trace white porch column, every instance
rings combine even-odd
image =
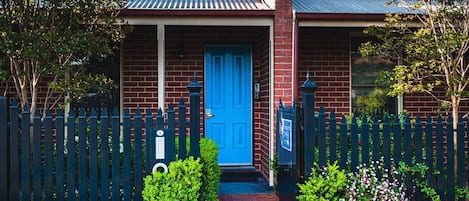
[[[269,157],[270,159],[274,159],[275,153],[274,147],[275,147],[274,143],[276,137],[274,131],[275,121],[274,117],[275,113],[274,106],[274,71],[274,34],[273,23],[269,28],[269,82],[270,80],[269,87],[269,125],[270,123],[269,130],[269,135],[270,133],[269,142]],[[269,184],[270,186],[274,186],[274,172],[272,168],[273,167],[269,167]]]
[[[157,32],[158,52],[158,108],[164,109],[165,95],[165,25],[163,24],[158,24],[157,27]]]

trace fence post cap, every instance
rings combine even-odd
[[[187,87],[190,92],[200,92],[202,87],[198,81],[197,82],[196,76],[196,72],[194,72],[194,76],[192,81],[191,81]]]
[[[310,80],[309,70],[306,77],[307,78],[306,80],[301,87],[302,90],[305,91],[310,91],[314,92],[316,91],[318,87],[316,83]]]

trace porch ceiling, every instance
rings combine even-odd
[[[128,9],[139,9],[162,10],[225,10],[273,10],[273,8],[262,0],[129,0],[127,5]]]

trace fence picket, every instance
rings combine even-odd
[[[132,196],[131,185],[132,187],[131,173],[132,175],[131,168],[131,130],[130,113],[128,109],[124,109],[123,122],[123,146],[124,150],[123,157],[123,185],[124,195],[123,199],[126,200],[131,200]]]
[[[7,159],[8,157],[8,137],[7,128],[8,130],[7,113],[8,108],[7,105],[7,97],[3,96],[0,96],[0,161],[2,161],[0,164],[0,178],[2,178],[0,181],[0,200],[8,200],[9,193],[8,192],[9,187],[8,186],[9,177],[8,172],[8,166],[9,164]]]
[[[19,126],[18,122],[18,107],[16,99],[12,99],[10,106],[10,159],[19,159],[19,134],[18,130]],[[13,201],[19,200],[19,171],[18,173],[19,167],[19,160],[10,160],[10,183],[8,184],[10,193],[10,200],[15,200]]]
[[[464,186],[465,183],[464,178],[466,178],[466,171],[464,170],[465,166],[464,153],[464,124],[462,116],[458,116],[457,129],[457,143],[458,141],[457,148],[457,165],[458,183],[457,181],[458,186]]]
[[[393,157],[394,165],[397,165],[399,161],[401,161],[402,148],[401,145],[402,141],[401,139],[402,131],[400,123],[399,117],[396,115],[394,119],[393,126]]]
[[[411,166],[412,164],[412,156],[413,152],[412,147],[414,142],[413,141],[411,133],[411,125],[410,120],[408,116],[407,115],[404,121],[404,134],[403,139],[404,143],[404,161],[406,165]],[[405,184],[409,187],[405,190],[407,195],[411,195],[412,194],[412,190],[411,185],[412,187],[412,182],[410,177],[406,177],[405,180]]]
[[[167,125],[169,133],[169,135],[166,135],[166,139],[165,146],[167,149],[167,159],[168,163],[175,160],[176,159],[175,146],[175,113],[174,108],[172,104],[170,104],[169,107],[168,112]]]
[[[383,147],[384,165],[386,169],[389,169],[391,166],[391,159],[390,161],[391,155],[391,150],[390,143],[391,145],[390,130],[390,122],[387,115],[385,113],[383,120]]]
[[[326,142],[327,144],[326,138],[326,134],[325,127],[326,129],[325,119],[325,115],[324,106],[323,108],[321,105],[320,110],[318,117],[318,135],[319,133],[318,142],[318,165],[321,167],[325,166],[327,161],[326,160],[326,151],[327,153],[326,146]]]
[[[362,119],[361,136],[362,154],[362,163],[365,164],[369,164],[369,123],[366,115],[363,115]]]
[[[467,118],[467,122],[466,127],[467,129],[466,134],[466,138],[468,141],[468,145],[469,143],[469,118]],[[469,163],[469,153],[467,153],[467,154],[466,158],[467,157],[465,161]],[[469,178],[468,174],[466,174],[467,178],[466,176],[467,182],[466,180],[468,186],[469,184]],[[469,165],[468,163],[467,165]]]
[[[351,137],[350,135],[351,141],[351,169],[354,173],[357,169],[358,161],[358,155],[359,157],[358,150],[359,145],[358,142],[358,124],[357,124],[355,116],[352,117],[351,130]]]
[[[33,199],[36,200],[42,200],[41,183],[42,179],[41,170],[42,167],[41,158],[41,117],[38,110],[37,110],[32,114],[34,114],[33,119],[33,148],[32,152],[33,160],[33,166],[32,164],[33,170]]]
[[[454,200],[455,198],[455,174],[454,169],[455,165],[454,160],[454,133],[452,117],[450,114],[448,117],[447,115],[446,132],[446,144],[447,156],[446,167],[447,165],[446,172],[447,180],[446,184],[447,184],[446,188],[447,196],[448,200]]]
[[[372,128],[372,137],[373,155],[373,161],[379,161],[380,159],[380,130],[378,120],[379,119],[375,116],[373,119]]]
[[[441,198],[442,197],[444,196],[445,181],[444,178],[444,156],[443,137],[444,139],[443,126],[442,119],[440,115],[438,115],[436,125],[436,169],[440,174],[437,175],[437,181],[436,179],[437,188],[437,192]]]
[[[92,108],[90,112],[90,125],[89,123],[90,128],[89,135],[89,159],[90,157],[89,166],[90,177],[89,180],[90,180],[89,185],[90,186],[89,199],[91,201],[97,201],[98,199],[98,140],[97,142],[98,131],[97,112],[95,108]]]
[[[143,188],[142,173],[143,169],[142,168],[142,155],[143,151],[142,146],[142,122],[141,109],[137,108],[134,115],[134,172],[134,181],[135,189],[134,200],[136,201],[140,201],[142,200],[141,193]]]
[[[186,108],[185,104],[184,99],[185,98],[181,97],[179,102],[178,111],[179,112],[178,116],[179,120],[178,127],[179,136],[178,134],[179,144],[179,151],[178,155],[179,159],[185,159],[186,157],[187,150],[186,149]]]
[[[433,136],[432,121],[430,115],[427,115],[426,119],[425,128],[425,148],[426,152],[425,156],[426,158],[426,162],[425,162],[429,169],[427,173],[427,181],[431,187],[435,187],[434,177],[433,175],[434,167],[433,160],[434,162],[433,151]]]
[[[340,125],[340,167],[343,169],[349,169],[347,168],[348,154],[348,137],[347,133],[348,133],[347,129],[346,118],[347,117],[343,116],[342,117]]]
[[[101,123],[100,121],[101,135],[100,137],[101,141],[101,158],[100,162],[101,186],[101,197],[104,198],[109,198],[109,163],[110,165],[109,156],[109,114],[107,108],[103,108],[101,112]]]
[[[421,163],[423,162],[422,149],[423,149],[422,145],[422,141],[424,140],[422,137],[422,125],[421,120],[419,114],[418,116],[417,114],[416,119],[414,126],[414,139],[415,137],[414,143],[415,147],[414,145],[416,163]],[[415,193],[415,199],[418,200],[422,200],[422,194],[420,190],[421,189],[417,189]]]
[[[30,201],[30,146],[30,115],[28,106],[26,105],[23,109],[21,121],[22,123],[21,135],[22,139],[21,141],[22,145],[21,159],[22,161],[21,165],[22,169],[21,173],[22,177],[21,183],[22,191],[22,195],[23,201]]]
[[[78,164],[79,168],[78,170],[78,174],[79,180],[78,178],[79,185],[78,183],[79,194],[78,196],[80,201],[84,201],[88,199],[87,192],[87,177],[86,179],[87,171],[87,138],[86,133],[87,125],[85,119],[85,113],[84,108],[80,108],[79,110],[78,123]]]
[[[411,125],[409,117],[408,116],[405,118],[404,127],[404,144],[404,161],[407,165],[411,165],[412,161],[413,149],[414,144],[411,132]]]
[[[44,191],[45,196],[45,200],[53,200],[53,190],[52,192],[53,182],[52,184],[53,179],[52,170],[53,158],[52,129],[52,118],[50,110],[46,110],[46,114],[44,120],[44,137],[45,135],[44,142],[44,161],[45,165],[44,170],[44,181],[45,193]]]
[[[422,143],[424,139],[422,137],[422,126],[421,119],[419,115],[416,116],[416,121],[414,125],[414,139],[415,137],[414,143],[416,163],[421,163],[423,162],[423,158],[422,151],[423,150]]]
[[[115,201],[119,201],[120,199],[120,128],[119,117],[117,109],[115,108],[112,113],[112,123],[111,121],[112,129],[112,136],[111,140],[112,144],[112,185],[111,184],[112,190],[112,200]]]
[[[65,200],[65,196],[64,181],[65,181],[64,174],[64,149],[64,117],[63,112],[62,110],[58,110],[56,116],[55,126],[56,130],[56,168],[55,190],[57,198],[57,200]]]
[[[75,115],[73,111],[74,110],[70,110],[69,115],[67,119],[67,195],[68,201],[74,201],[76,200],[75,185],[75,133]]]
[[[151,151],[148,150],[154,150],[154,143],[152,143],[153,139],[151,136],[152,129],[153,125],[153,121],[152,112],[150,108],[147,108],[146,110],[145,121],[145,133],[146,149],[145,153],[146,157],[146,162],[145,169],[146,175],[147,175],[151,174],[152,166],[152,162]]]
[[[330,140],[329,144],[330,148],[329,150],[330,154],[330,159],[329,157],[330,163],[333,163],[337,161],[337,131],[336,116],[334,110],[332,110],[330,114],[329,133],[330,131]]]

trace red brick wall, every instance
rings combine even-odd
[[[339,117],[340,115],[350,112],[350,60],[349,31],[342,29],[301,28],[300,27],[299,32],[298,72],[298,87],[301,87],[306,78],[307,72],[309,71],[311,80],[315,82],[318,86],[316,93],[316,107],[323,106],[328,113],[333,108]],[[299,93],[301,97],[301,89]]]
[[[280,100],[281,98],[284,103],[289,104],[293,101],[292,80],[292,25],[293,21],[292,16],[292,9],[291,0],[276,0],[276,8],[274,20],[274,89],[274,93],[275,107],[278,107],[279,98]]]
[[[451,114],[451,108],[443,109],[441,108],[441,104],[434,98],[428,94],[420,93],[415,93],[413,94],[409,94],[404,96],[404,108],[413,118],[417,115],[425,116],[425,115],[429,114],[434,116],[440,109],[443,115]],[[465,115],[469,113],[469,101],[462,101],[460,104],[460,114]],[[435,93],[439,98],[445,95],[444,90],[439,92]]]
[[[259,99],[254,101],[254,117],[255,121],[254,128],[254,141],[255,145],[254,149],[255,155],[254,157],[255,161],[260,161],[260,163],[256,163],[256,169],[260,170],[264,176],[264,177],[268,178],[269,164],[269,142],[270,136],[269,127],[270,129],[269,120],[269,88],[270,84],[269,73],[269,53],[270,55],[269,46],[269,42],[268,37],[263,37],[268,35],[268,31],[266,30],[263,36],[259,36],[258,43],[259,51],[257,51],[255,57],[257,57],[255,66],[259,66],[259,68],[255,69],[254,76],[254,81],[260,83],[260,94]]]
[[[151,108],[154,113],[158,107],[158,93],[157,89],[158,85],[158,78],[157,37],[156,26],[135,26],[133,31],[125,40],[123,46],[123,80],[122,84],[123,96],[123,107],[131,109],[131,113],[133,113],[137,107],[144,109]]]
[[[334,109],[340,117],[343,114],[349,113],[350,109],[350,43],[349,39],[350,32],[361,32],[357,29],[337,28],[300,28],[299,35],[299,59],[298,87],[301,87],[306,78],[306,75],[309,70],[311,77],[310,79],[318,84],[318,89],[316,95],[316,106],[324,106],[327,111]],[[418,115],[434,114],[440,108],[440,104],[432,97],[426,94],[417,93],[404,95],[404,109],[413,117]],[[461,106],[460,110],[462,115],[469,113],[469,101],[461,102]],[[438,96],[444,96],[444,92],[439,92]],[[300,102],[301,100],[301,90],[300,92]]]
[[[268,171],[269,123],[269,54],[268,46],[269,36],[267,27],[198,27],[166,26],[166,67],[165,100],[166,104],[178,104],[180,97],[184,97],[188,104],[188,99],[189,93],[187,89],[187,85],[193,78],[195,71],[197,74],[197,79],[203,87],[204,85],[204,46],[210,44],[242,44],[251,45],[253,49],[253,64],[254,76],[253,80],[260,83],[261,87],[260,100],[254,100],[254,137],[254,164],[256,169],[264,173],[265,176]],[[202,88],[201,101],[201,128],[203,131],[204,125],[203,112],[204,94]],[[183,48],[184,57],[178,56]]]

